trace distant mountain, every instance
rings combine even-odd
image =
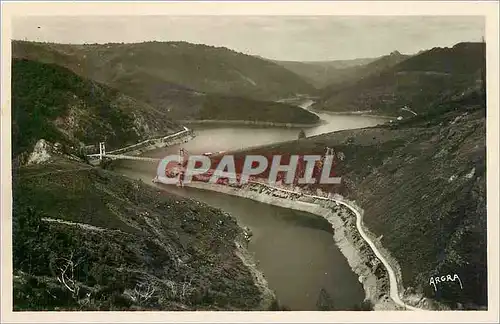
[[[277,64],[225,48],[182,42],[150,42],[127,44],[101,44],[79,45],[39,43],[16,41],[13,44],[13,56],[60,64],[73,70],[77,73],[110,85],[120,85],[121,80],[133,77],[139,81],[143,80],[147,83],[155,82],[159,86],[169,89],[174,84],[201,92],[240,96],[261,100],[274,100],[312,91],[313,87],[298,76]]]
[[[385,64],[379,60],[366,65],[379,65],[378,69],[373,69],[371,73],[342,85],[333,86],[325,88],[321,98],[313,108],[334,111],[363,111],[370,110],[376,113],[395,115],[401,114],[401,108],[407,106],[418,114],[431,107],[430,103],[438,101],[442,98],[468,91],[481,82],[481,74],[485,67],[485,45],[481,43],[461,43],[449,48],[435,48],[403,60],[400,55],[396,54],[397,59],[392,61],[390,56],[381,59],[392,63]]]
[[[13,57],[22,58],[61,65],[86,78],[91,79],[117,89],[125,94],[148,104],[175,120],[193,119],[232,120],[247,120],[271,122],[308,124],[317,122],[317,116],[295,106],[263,101],[255,98],[279,99],[309,91],[312,87],[291,72],[273,63],[261,60],[226,49],[186,43],[157,43],[90,45],[67,45],[14,41],[12,49]],[[213,106],[214,102],[219,105],[216,110]],[[238,96],[249,97],[239,99]]]
[[[371,63],[379,58],[358,58],[360,59],[344,60],[322,61],[280,61],[272,60],[276,63],[297,74],[319,89],[342,81],[344,78],[348,77],[351,72],[362,66]]]
[[[330,81],[321,91],[322,94],[337,90],[343,89],[347,86],[360,80],[394,66],[410,57],[409,55],[404,55],[397,51],[394,51],[387,55],[377,58],[366,64],[339,69],[330,77]]]
[[[173,122],[162,112],[152,107],[109,87],[81,77],[60,66],[21,59],[14,59],[12,63],[12,139],[14,155],[24,152],[31,151],[35,143],[42,138],[48,141],[61,143],[75,149],[85,145],[96,145],[99,141],[106,140],[108,148],[115,148],[140,141],[151,137],[162,136],[183,129]]]

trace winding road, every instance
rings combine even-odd
[[[377,248],[373,242],[368,236],[364,230],[362,224],[362,216],[360,212],[355,208],[351,206],[345,202],[340,200],[318,196],[310,195],[303,195],[305,196],[325,200],[329,200],[345,206],[355,213],[356,217],[356,226],[358,231],[362,237],[369,245],[374,253],[377,257],[383,264],[387,270],[389,276],[390,286],[390,296],[393,301],[398,305],[406,309],[416,311],[422,311],[423,309],[418,308],[405,304],[401,299],[399,294],[397,281],[395,273],[393,269],[388,262]],[[297,106],[300,107],[310,112],[310,108],[314,102],[313,100],[306,100]],[[272,187],[272,188],[284,191],[292,192],[285,189],[278,188]],[[410,110],[405,107],[403,110],[407,110],[411,112],[416,115],[416,113]]]
[[[314,195],[302,194],[302,196],[318,199],[332,201],[336,203],[344,206],[350,209],[356,216],[356,225],[357,229],[361,236],[369,245],[374,253],[377,257],[383,264],[387,271],[389,276],[390,288],[390,296],[393,301],[398,305],[408,310],[417,311],[423,311],[423,309],[417,308],[404,303],[401,299],[399,294],[397,281],[396,276],[394,270],[389,263],[366,233],[363,228],[362,223],[362,216],[360,212],[355,208],[347,203],[341,200],[319,196]],[[298,193],[293,191],[281,188],[275,187],[259,182],[254,182],[254,183],[268,187],[277,190],[290,193]]]
[[[400,298],[397,281],[395,273],[393,269],[388,262],[377,248],[371,239],[367,235],[362,226],[362,217],[361,213],[351,206],[344,202],[339,200],[329,199],[348,208],[355,213],[356,217],[356,226],[358,231],[362,237],[370,246],[372,250],[377,257],[383,264],[387,270],[389,276],[390,286],[390,296],[393,301],[400,306],[410,310],[417,311],[421,311],[422,309],[414,307],[404,303]]]

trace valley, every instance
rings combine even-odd
[[[12,128],[14,264],[14,309],[19,310],[405,310],[487,309],[486,214],[486,100],[484,72],[484,43],[461,43],[449,48],[433,48],[410,56],[395,52],[381,57],[348,61],[302,62],[274,61],[220,47],[180,42],[107,43],[86,45],[14,41],[12,45]],[[105,142],[107,151],[159,159],[182,148],[193,154],[224,151],[238,156],[274,152],[323,155],[327,146],[344,155],[334,169],[343,177],[340,185],[307,185],[288,188],[309,195],[333,195],[348,205],[326,205],[297,208],[288,196],[280,200],[260,187],[256,195],[245,188],[233,192],[206,186],[178,187],[151,183],[157,164],[132,160],[104,161],[98,166],[89,165],[89,154],[96,154],[99,142]],[[428,279],[455,272],[468,283],[462,286],[442,285],[438,295]],[[163,139],[184,130],[194,135],[172,142]]]

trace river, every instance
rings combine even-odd
[[[325,289],[331,299],[335,310],[344,310],[364,300],[364,292],[362,286],[334,242],[330,224],[321,217],[311,214],[268,205],[251,200],[192,188],[181,188],[159,184],[166,191],[202,201],[232,214],[241,225],[250,227],[253,234],[248,246],[249,251],[253,253],[259,268],[264,274],[271,288],[275,291],[280,303],[293,310],[318,310],[316,306],[321,289]],[[295,129],[236,126],[214,127],[207,126],[193,127],[197,136],[191,141],[182,145],[190,154],[238,149],[296,139],[300,130]],[[388,121],[382,118],[346,115],[331,115],[318,113],[325,123],[304,130],[307,136],[311,136],[334,131],[372,126]],[[120,173],[150,183],[156,172],[156,164],[137,161],[125,160],[116,163],[115,170]],[[170,153],[177,154],[180,145],[146,152],[143,156],[156,157],[164,157]]]

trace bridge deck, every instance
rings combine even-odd
[[[114,160],[121,159],[135,160],[142,161],[154,162],[158,162],[162,159],[157,158],[143,157],[124,155],[104,154],[103,157],[109,158]],[[88,155],[88,157],[93,158],[99,158],[101,154],[90,154],[92,155]]]

